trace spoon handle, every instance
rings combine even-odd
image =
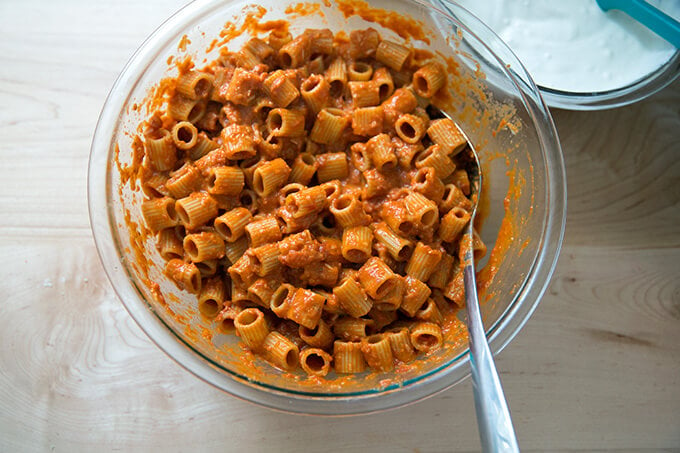
[[[672,44],[677,48],[680,48],[680,23],[652,5],[643,0],[596,0],[602,10],[607,11],[611,9],[619,9],[647,27],[661,37]]]
[[[471,372],[474,391],[474,398],[479,432],[483,452],[487,453],[496,452],[520,452],[509,412],[500,381],[487,341],[480,313],[473,262],[472,241],[472,228],[468,226],[466,235],[467,249],[465,255],[464,280],[469,337]]]

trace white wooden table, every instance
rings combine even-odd
[[[117,300],[97,258],[87,217],[86,174],[89,144],[101,106],[117,74],[137,46],[162,20],[181,6],[182,0],[64,1],[6,0],[0,1],[0,323],[0,451],[318,451],[474,451],[479,449],[470,381],[413,406],[378,415],[339,419],[313,418],[281,414],[240,401],[213,388],[183,370],[150,342]],[[629,107],[594,113],[553,111],[563,145],[568,170],[569,208],[565,243],[553,282],[533,318],[497,360],[523,451],[680,451],[680,82],[649,99]]]

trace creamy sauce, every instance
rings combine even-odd
[[[543,87],[572,92],[600,92],[614,90],[631,84],[643,78],[665,64],[676,52],[676,48],[621,11],[602,12],[594,0],[564,0],[560,1],[544,0],[457,0],[460,4],[476,15],[508,44],[525,66],[537,84]],[[677,20],[680,16],[680,0],[650,0],[649,2]]]

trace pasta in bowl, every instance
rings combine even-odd
[[[124,91],[125,99],[107,101],[95,136],[90,167],[90,196],[93,230],[108,273],[129,311],[154,341],[192,372],[229,392],[269,406],[310,413],[355,413],[395,406],[426,396],[463,378],[467,372],[466,333],[458,312],[464,301],[457,243],[472,206],[466,165],[467,139],[489,159],[485,168],[487,221],[474,243],[480,257],[486,251],[485,241],[494,247],[479,278],[493,349],[505,344],[533,310],[552,270],[562,231],[561,190],[561,159],[550,120],[534,89],[530,105],[519,84],[513,93],[485,78],[464,37],[465,26],[428,6],[404,1],[408,14],[398,14],[359,2],[340,1],[334,5],[298,4],[254,6],[206,2],[191,5],[162,27],[133,59],[112,93]],[[535,168],[548,152],[554,168]],[[97,172],[106,171],[104,187],[95,188]],[[107,113],[118,112],[118,120],[108,124]],[[481,52],[489,50],[470,33]],[[447,33],[444,24],[457,27],[457,33]]]

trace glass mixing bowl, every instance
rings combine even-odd
[[[422,29],[429,44],[413,39],[411,45],[432,49],[449,59],[451,101],[448,110],[480,153],[484,171],[483,206],[486,216],[481,236],[493,251],[485,269],[496,269],[491,281],[482,291],[482,311],[492,352],[498,353],[519,331],[537,305],[555,267],[563,235],[566,211],[566,191],[563,161],[556,132],[547,109],[530,77],[502,41],[470,13],[453,3],[446,13],[418,0],[372,1],[370,5],[342,1],[343,8],[332,2],[300,6],[285,0],[267,0],[245,9],[246,1],[201,0],[188,5],[157,29],[136,52],[119,76],[104,106],[94,136],[90,156],[88,189],[91,224],[103,266],[126,309],[151,339],[173,359],[200,378],[233,395],[269,407],[299,413],[339,415],[377,411],[410,403],[452,386],[470,374],[469,359],[465,336],[396,373],[366,373],[357,377],[329,376],[325,382],[311,381],[300,373],[284,374],[256,358],[247,361],[235,335],[222,335],[195,310],[196,297],[178,290],[162,273],[163,263],[152,241],[138,235],[142,221],[139,206],[143,197],[126,167],[133,159],[131,143],[137,127],[147,114],[143,106],[152,87],[176,70],[167,57],[174,55],[193,55],[197,62],[211,61],[219,50],[205,52],[228,20],[239,26],[266,12],[260,20],[289,19],[293,35],[307,28],[331,28],[334,32],[375,27],[385,37],[399,40],[392,27],[402,35]],[[238,49],[247,36],[238,36],[228,47]],[[392,15],[375,9],[399,11]]]
[[[612,90],[600,92],[569,92],[538,86],[548,106],[572,110],[601,110],[628,105],[653,95],[673,82],[680,74],[680,51],[676,51],[670,60],[643,78],[629,85]]]

